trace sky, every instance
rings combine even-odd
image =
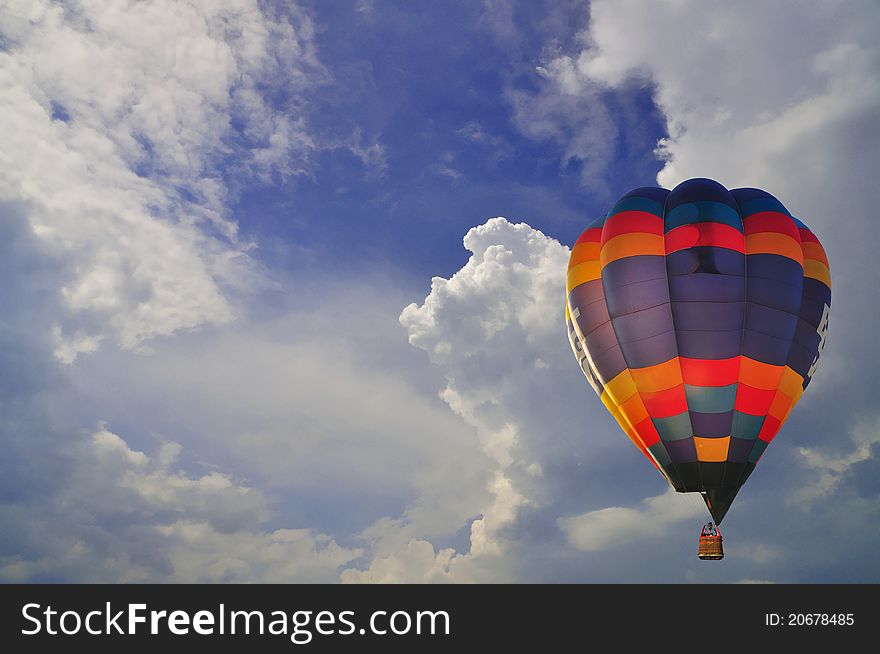
[[[872,1],[762,2],[597,0],[593,2],[193,1],[0,0],[0,503],[0,582],[476,582],[842,583],[880,582],[880,431],[876,207],[880,205],[880,8]],[[812,384],[725,518],[726,559],[708,564],[695,558],[696,536],[708,513],[698,494],[675,494],[626,438],[587,385],[569,348],[563,314],[568,249],[584,228],[633,187],[677,184],[694,176],[767,189],[819,236],[829,256],[834,285],[828,341]]]

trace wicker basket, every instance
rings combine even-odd
[[[721,560],[724,556],[722,542],[722,537],[720,536],[700,536],[698,555],[701,560]]]

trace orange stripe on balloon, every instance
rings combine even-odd
[[[635,431],[632,425],[622,413],[617,405],[603,392],[601,399],[603,403],[622,429],[637,447],[647,456],[649,456],[646,448],[640,437]]]
[[[780,391],[777,391],[769,408],[768,415],[773,417],[780,421],[780,424],[784,422],[794,404],[792,398]]]
[[[567,273],[566,282],[566,290],[569,294],[573,289],[581,284],[600,278],[601,274],[599,263],[596,261],[586,261],[569,269]]]
[[[649,459],[656,466],[654,459],[649,453],[641,438],[634,429],[625,416],[621,413],[620,409],[605,392],[599,397],[608,410],[618,423],[622,429],[630,439]]]
[[[653,214],[641,211],[623,211],[608,217],[602,230],[601,241],[603,245],[616,236],[633,233],[648,233],[658,235],[662,235],[664,231],[664,220]]]
[[[778,387],[783,372],[784,366],[779,366],[768,364],[754,360],[748,357],[742,356],[740,359],[740,373],[739,378],[740,382],[757,389],[774,390]]]
[[[804,277],[816,279],[822,282],[831,289],[831,280],[829,268],[819,261],[813,259],[809,259],[804,262]]]
[[[649,415],[641,398],[637,393],[623,402],[619,405],[621,412],[632,425],[636,425],[649,416]]]
[[[616,404],[620,404],[638,392],[629,369],[625,369],[612,379],[605,384],[605,388],[611,398]]]
[[[727,460],[730,438],[730,436],[720,438],[710,438],[694,437],[694,444],[696,449],[698,461],[707,462],[723,462]]]
[[[616,236],[605,243],[602,247],[600,255],[600,262],[602,267],[612,262],[625,257],[643,255],[665,255],[664,239],[662,235],[638,232]]]
[[[601,247],[599,243],[591,242],[586,242],[575,245],[571,254],[568,265],[569,269],[580,263],[587,261],[593,261],[598,260]]]
[[[803,266],[804,258],[800,242],[784,234],[771,232],[761,232],[745,236],[746,246],[746,252],[748,255],[757,254],[775,254],[789,258],[798,262]]]
[[[683,383],[681,369],[678,356],[667,361],[653,366],[629,370],[639,392],[654,392],[668,389]]]
[[[799,400],[803,392],[803,377],[787,365],[783,372],[779,385],[779,389],[791,398],[796,402]]]
[[[817,242],[802,242],[802,249],[805,261],[811,259],[812,259],[822,262],[825,266],[829,266],[828,259],[823,247]]]
[[[619,407],[609,395],[606,388],[600,396],[600,400],[602,401],[606,408],[620,423],[624,430],[633,428],[628,422],[621,412]]]

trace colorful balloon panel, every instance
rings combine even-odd
[[[678,492],[702,492],[717,523],[721,522],[736,494],[810,382],[826,340],[832,287],[827,256],[815,235],[770,194],[758,189],[727,189],[711,179],[691,179],[673,189],[639,188],[622,197],[604,217],[590,224],[573,246],[567,274],[566,320],[572,348],[584,374],[629,437]]]

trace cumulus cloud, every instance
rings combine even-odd
[[[0,555],[0,579],[7,581],[45,580],[135,582],[177,581],[182,582],[327,581],[334,577],[338,568],[361,554],[361,550],[341,548],[330,537],[307,529],[262,530],[270,514],[265,495],[226,474],[214,471],[194,478],[174,468],[181,447],[175,442],[163,442],[154,457],[130,447],[122,438],[103,425],[72,450],[68,478],[54,494],[33,499],[31,504],[0,504],[0,522],[16,525],[16,539],[23,545],[17,553]]]
[[[639,78],[654,84],[656,100],[668,121],[669,137],[660,143],[659,154],[668,161],[657,181],[670,186],[694,175],[711,176],[735,187],[769,180],[780,194],[808,188],[807,179],[834,178],[844,170],[859,185],[859,170],[852,165],[840,166],[840,148],[855,127],[877,119],[880,90],[877,80],[878,48],[873,35],[880,19],[873,3],[818,3],[808,12],[795,3],[738,5],[720,2],[686,2],[645,4],[638,2],[593,2],[589,30],[583,37],[590,45],[574,57],[563,56],[553,61],[553,77],[575,91],[600,85],[617,86]],[[877,140],[866,132],[867,141],[850,154],[858,158],[876,154]],[[831,217],[817,217],[822,224]],[[789,163],[798,161],[796,171]]]
[[[403,310],[400,321],[407,330],[411,344],[427,351],[431,360],[438,365],[461,364],[474,356],[491,356],[480,349],[484,343],[498,339],[499,349],[516,337],[533,344],[533,350],[506,352],[510,357],[521,359],[533,354],[540,341],[556,331],[558,326],[545,303],[555,293],[560,293],[560,281],[567,263],[568,249],[524,223],[513,224],[498,216],[470,230],[464,238],[464,247],[473,254],[464,267],[449,279],[433,277],[430,293],[422,306],[411,304]]]
[[[61,4],[25,1],[6,4],[0,26],[4,46],[0,56],[0,118],[5,126],[0,137],[0,199],[25,206],[29,226],[62,265],[57,288],[67,311],[55,321],[56,356],[69,363],[81,352],[94,352],[105,339],[130,349],[152,338],[209,322],[226,322],[234,316],[229,290],[255,284],[259,275],[227,211],[228,196],[246,179],[258,180],[302,171],[314,146],[304,127],[301,101],[292,93],[305,89],[321,71],[314,54],[310,19],[294,8],[279,16],[265,15],[256,2],[177,3],[157,0],[129,5],[95,2]],[[275,110],[268,98],[281,89],[291,98],[283,113]]]
[[[499,217],[467,232],[463,246],[473,254],[465,265],[449,279],[434,277],[430,292],[421,306],[412,303],[401,312],[400,323],[407,329],[410,344],[426,351],[430,360],[444,370],[447,385],[440,395],[452,410],[477,429],[484,451],[498,466],[489,486],[494,500],[472,524],[469,556],[500,555],[503,549],[497,534],[515,519],[518,508],[531,501],[510,480],[507,470],[517,465],[532,476],[541,474],[539,465],[514,455],[523,426],[515,404],[529,378],[542,372],[547,342],[557,330],[555,299],[561,291],[562,273],[569,250],[526,224],[513,224]]]
[[[412,345],[426,352],[430,362],[442,372],[446,385],[439,394],[445,403],[478,433],[482,451],[493,464],[483,483],[490,494],[468,526],[469,544],[451,553],[448,547],[435,546],[405,520],[379,520],[361,535],[369,543],[373,557],[368,569],[343,572],[344,581],[392,580],[406,582],[431,580],[462,581],[514,580],[520,576],[511,547],[516,541],[550,540],[556,537],[555,529],[546,534],[515,533],[522,511],[549,507],[570,490],[577,503],[596,501],[602,494],[587,498],[575,492],[602,478],[600,451],[631,453],[625,438],[615,438],[611,429],[586,427],[577,420],[586,404],[580,401],[589,392],[571,358],[560,317],[568,248],[526,224],[513,224],[500,216],[468,231],[463,246],[472,253],[467,263],[448,279],[435,277],[424,303],[408,305],[399,316]],[[545,468],[553,471],[550,481],[544,478]],[[603,425],[599,408],[593,416]]]
[[[652,536],[660,534],[676,523],[705,515],[705,506],[696,494],[679,494],[670,489],[665,494],[643,500],[639,508],[619,507],[610,507],[592,511],[582,515],[558,519],[559,523],[571,544],[579,550],[588,551],[603,550],[631,540],[642,542],[646,536]]]
[[[406,543],[405,547],[389,556],[374,558],[371,562],[369,568],[363,571],[352,568],[344,570],[341,574],[341,582],[346,583],[435,583],[449,580],[449,567],[456,550],[447,548],[435,553],[434,546],[428,541],[412,539]]]
[[[828,448],[810,447],[799,447],[795,449],[801,458],[802,465],[806,467],[811,476],[811,483],[791,492],[790,501],[796,504],[826,496],[834,492],[853,470],[861,465],[869,465],[876,470],[877,462],[876,444],[880,443],[880,419],[858,423],[851,432],[851,450],[843,453],[829,452]]]
[[[0,458],[0,544],[4,579],[69,581],[338,580],[336,566],[361,560],[365,542],[354,542],[354,534],[384,516],[394,516],[398,533],[446,544],[483,509],[490,494],[491,460],[482,452],[476,430],[457,416],[436,396],[442,378],[408,342],[396,318],[406,296],[393,285],[365,279],[359,284],[325,282],[319,299],[275,292],[269,314],[156,342],[149,352],[105,348],[66,367],[53,360],[51,336],[33,328],[59,312],[54,288],[59,262],[28,226],[26,212],[14,205],[1,205],[6,219],[0,225],[0,274],[9,281],[0,288],[0,298],[10,313],[0,326],[0,393],[5,407],[0,419],[4,456]],[[113,426],[92,430],[97,415]]]
[[[328,297],[314,303],[303,302],[273,318],[186,336],[156,346],[150,355],[106,352],[77,364],[80,373],[74,385],[91,409],[114,423],[140,428],[135,418],[147,406],[162,406],[159,415],[144,415],[151,430],[162,434],[187,433],[187,448],[236,470],[272,490],[283,510],[293,519],[321,521],[323,528],[343,531],[360,530],[389,511],[403,516],[422,537],[451,536],[477,511],[488,492],[484,487],[490,461],[481,451],[476,430],[453,414],[436,396],[440,379],[407,343],[395,316],[400,300],[387,286],[382,297],[366,283],[345,288],[326,286]],[[345,307],[346,325],[357,325],[357,329],[340,328],[339,307]],[[119,370],[130,370],[122,379]]]
[[[354,563],[377,539],[354,533],[388,515],[396,536],[448,543],[486,505],[493,466],[480,447],[476,430],[450,411],[436,395],[440,380],[406,339],[395,316],[403,302],[385,287],[382,297],[367,283],[362,287],[336,288],[318,304],[280,310],[280,316],[162,340],[148,353],[104,349],[62,370],[60,379],[42,341],[15,357],[27,341],[19,337],[17,350],[4,346],[3,397],[11,402],[0,423],[5,455],[0,464],[0,524],[16,526],[3,531],[0,548],[6,554],[4,578],[20,580],[92,581],[252,580],[337,581],[336,565]],[[104,415],[110,425],[84,435],[76,428]],[[338,306],[359,329],[339,330]],[[25,275],[14,280],[27,287]]]

